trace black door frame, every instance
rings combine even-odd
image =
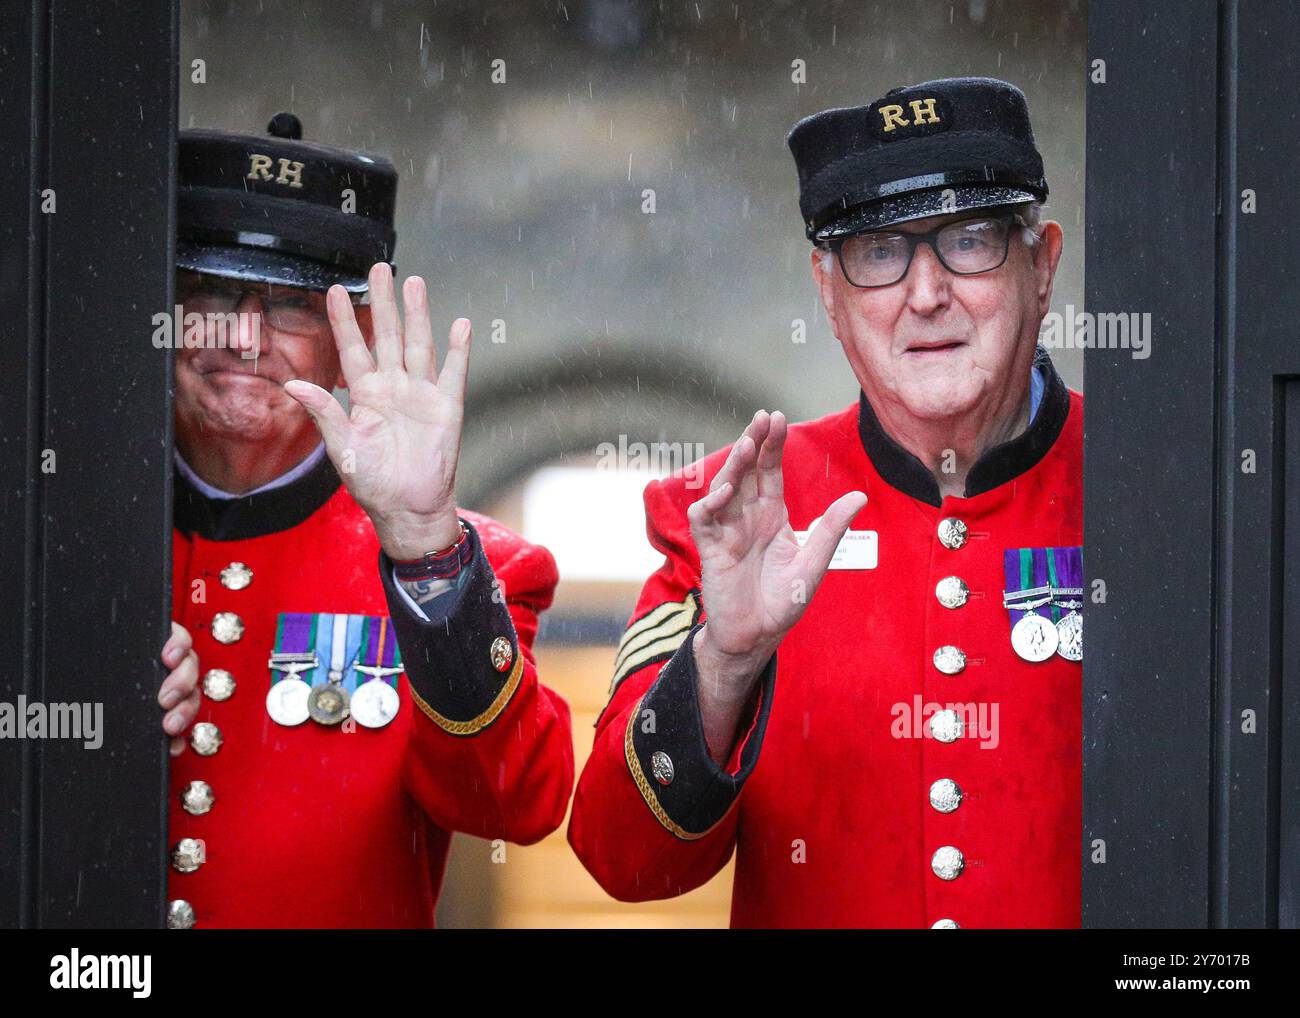
[[[167,753],[155,697],[162,670],[156,659],[170,628],[171,354],[152,345],[152,314],[171,309],[174,254],[174,150],[178,112],[176,3],[103,2],[90,6],[70,0],[28,0],[10,12],[0,53],[0,132],[10,167],[0,184],[0,442],[5,448],[4,540],[0,544],[0,635],[7,663],[0,673],[0,702],[70,704],[102,705],[100,748],[86,748],[87,739],[0,739],[0,925],[27,927],[161,927],[165,910]]]
[[[1088,59],[1105,61],[1105,81],[1088,86],[1086,273],[1088,310],[1152,314],[1153,356],[1139,362],[1125,349],[1086,353],[1085,543],[1089,587],[1088,636],[1084,678],[1084,923],[1088,926],[1296,926],[1300,760],[1296,745],[1300,675],[1300,568],[1282,568],[1300,541],[1300,480],[1300,347],[1288,333],[1300,318],[1296,279],[1300,251],[1278,239],[1293,220],[1294,154],[1300,146],[1293,110],[1300,16],[1290,3],[1091,1]],[[150,315],[172,307],[178,3],[103,2],[90,9],[67,0],[29,0],[6,23],[0,127],[11,169],[0,182],[0,440],[11,475],[3,500],[6,539],[0,542],[0,639],[9,663],[0,673],[0,700],[103,704],[104,748],[92,751],[67,741],[0,740],[0,925],[79,927],[163,926],[166,898],[167,755],[154,698],[160,668],[151,669],[170,619],[171,355],[151,345]],[[158,580],[153,595],[140,597],[141,576]],[[1243,212],[1243,191],[1253,191],[1259,211]]]
[[[1300,315],[1294,283],[1300,252],[1285,231],[1300,228],[1292,195],[1300,131],[1294,113],[1300,10],[1281,2],[1165,4],[1091,0],[1088,59],[1105,61],[1105,82],[1092,81],[1088,95],[1086,298],[1090,311],[1152,314],[1151,358],[1137,362],[1125,350],[1086,353],[1085,535],[1087,576],[1105,584],[1106,603],[1089,603],[1085,679],[1083,924],[1094,927],[1264,927],[1296,925],[1300,776],[1295,747],[1300,661],[1284,648],[1284,631],[1298,638],[1295,580],[1284,590],[1286,513],[1295,559],[1298,440],[1282,396],[1300,375],[1294,324]]]

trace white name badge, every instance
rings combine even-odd
[[[849,529],[837,545],[828,569],[855,570],[875,569],[878,565],[878,532],[870,530],[855,530]],[[807,543],[809,532],[820,523],[820,518],[811,524],[808,531],[795,531],[796,538],[801,546]]]

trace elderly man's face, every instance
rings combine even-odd
[[[225,439],[241,442],[256,442],[286,431],[312,426],[306,412],[283,389],[283,383],[294,378],[307,380],[329,390],[342,383],[337,351],[325,310],[325,293],[303,289],[230,280],[178,270],[176,294],[184,314],[235,313],[237,325],[226,333],[226,348],[220,348],[216,325],[209,320],[205,348],[176,350],[176,423],[182,438]],[[260,315],[257,335],[253,328],[253,315]],[[359,315],[363,327],[369,322]]]
[[[824,268],[820,251],[813,251],[813,271],[829,320],[873,406],[889,405],[888,409],[925,420],[947,419],[984,408],[991,413],[1024,397],[1040,322],[1050,306],[1051,287],[1062,244],[1059,225],[1046,221],[1037,244],[1027,247],[1017,226],[1012,224],[1006,261],[1000,267],[975,275],[958,275],[943,267],[931,246],[919,243],[905,277],[891,285],[864,290],[850,284],[833,254]],[[892,225],[888,230],[910,233],[927,232],[947,223],[989,214],[964,212]]]

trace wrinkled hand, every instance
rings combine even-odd
[[[732,449],[725,464],[712,481],[709,494],[689,507],[688,519],[701,562],[703,600],[708,620],[695,641],[695,655],[701,678],[710,678],[721,694],[747,695],[753,680],[806,609],[852,519],[865,506],[868,497],[860,491],[848,492],[831,504],[802,547],[791,527],[783,494],[782,455],[788,426],[782,413],[759,411]]]
[[[171,634],[160,654],[161,661],[171,670],[161,684],[158,697],[159,704],[166,712],[161,726],[170,737],[170,756],[179,756],[187,745],[182,733],[193,723],[199,709],[201,696],[197,686],[199,669],[197,655],[193,650],[190,634],[173,620]]]
[[[403,289],[404,328],[398,313],[390,266],[378,262],[369,273],[374,349],[373,360],[345,290],[340,286],[331,287],[327,295],[328,314],[350,396],[351,414],[326,390],[303,380],[288,381],[283,388],[311,414],[326,444],[326,451],[352,496],[368,512],[384,549],[394,560],[413,559],[452,546],[460,536],[453,491],[460,447],[471,332],[469,320],[459,318],[451,326],[447,359],[438,373],[425,283],[418,275],[406,279]]]

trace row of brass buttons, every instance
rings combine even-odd
[[[183,838],[171,850],[171,864],[180,873],[196,872],[205,862],[206,844],[199,839]],[[181,806],[188,813],[197,817],[208,813],[214,805],[215,795],[208,782],[196,780],[190,782],[181,793]],[[202,685],[203,693],[214,702],[225,702],[235,693],[236,681],[228,670],[212,667],[203,676]],[[219,727],[211,722],[199,722],[192,727],[189,743],[199,756],[211,756],[219,750],[224,740]],[[212,636],[221,644],[237,643],[245,633],[244,621],[236,613],[224,611],[215,614],[211,624]],[[191,929],[196,923],[197,917],[192,904],[183,898],[169,901],[166,926],[170,929]],[[225,588],[236,591],[247,588],[252,583],[253,573],[243,562],[232,562],[220,572],[220,581]]]
[[[942,814],[953,813],[960,805],[963,794],[959,785],[951,778],[941,778],[931,784],[928,795],[930,807]],[[964,857],[957,847],[946,845],[935,850],[930,861],[932,872],[943,881],[955,880],[964,869]],[[951,575],[940,580],[935,589],[936,600],[945,608],[955,610],[965,605],[969,596],[969,587],[959,576]],[[930,722],[931,733],[938,742],[949,744],[962,736],[964,723],[954,710],[947,709],[932,715]],[[953,516],[940,521],[936,534],[942,546],[950,550],[960,549],[966,543],[968,531],[965,522]],[[945,644],[934,652],[933,661],[937,670],[946,675],[960,674],[966,664],[966,655],[959,647]],[[950,918],[941,918],[931,924],[931,929],[958,929],[960,924]]]

